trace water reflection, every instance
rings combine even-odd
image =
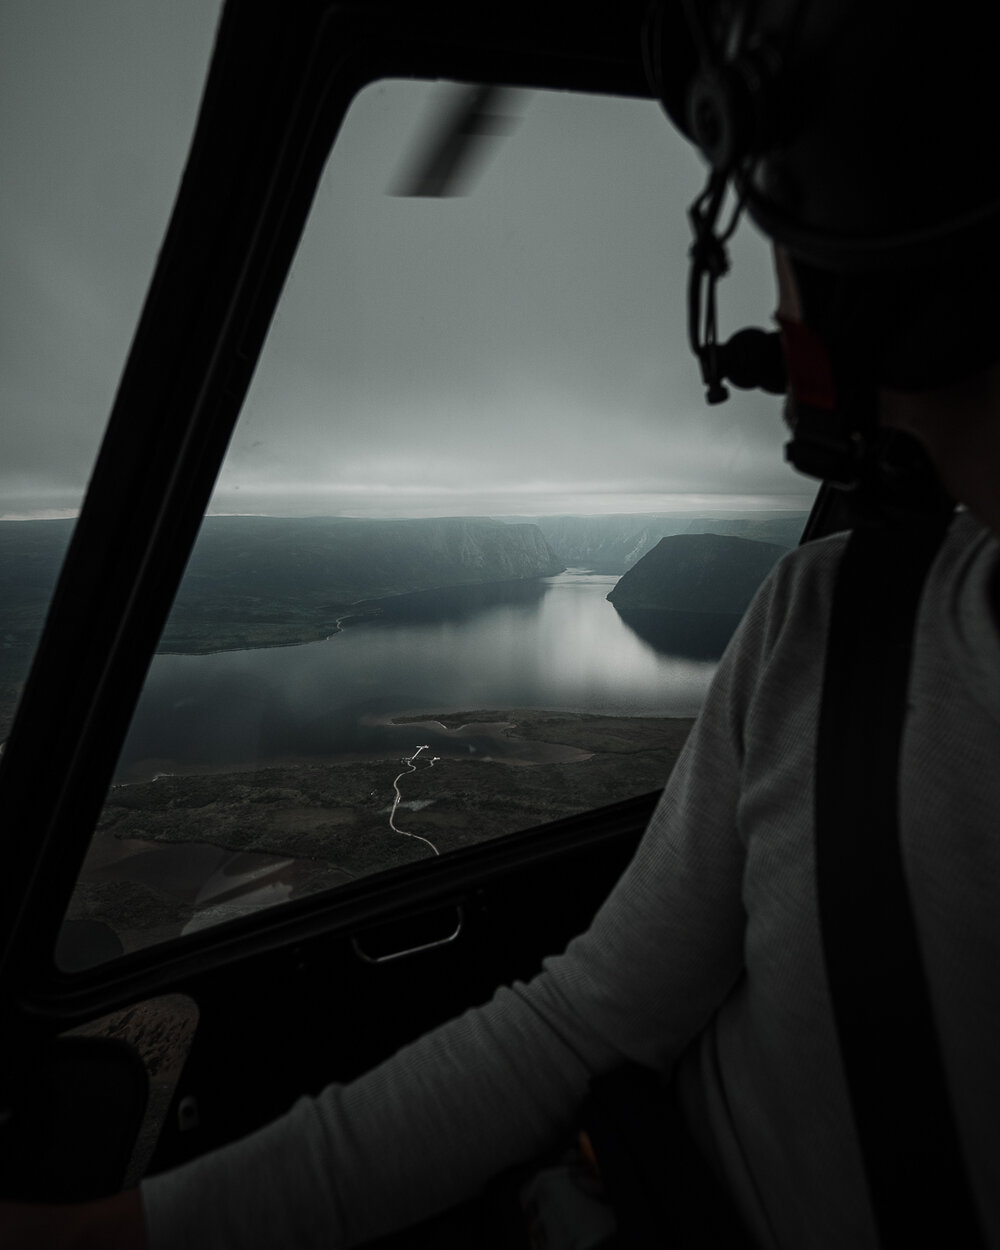
[[[376,605],[380,618],[389,621],[447,621],[456,622],[470,620],[481,613],[498,608],[510,610],[523,609],[525,616],[537,609],[551,588],[554,579],[548,578],[443,588],[416,592],[377,601]]]
[[[409,818],[395,825],[392,779],[400,767],[378,773],[386,760],[420,757],[556,765],[590,760],[588,750],[508,734],[513,710],[534,708],[626,716],[689,717],[696,713],[715,667],[702,617],[685,633],[647,635],[605,600],[616,577],[572,571],[541,581],[408,596],[321,642],[299,646],[201,655],[161,655],[155,659],[119,765],[118,782],[158,781],[149,786],[122,785],[110,794],[65,924],[57,957],[61,967],[80,969],[284,901],[330,889],[367,872],[409,861],[387,838],[410,843]],[[321,788],[331,785],[326,766],[358,760],[317,803],[308,765],[320,762]],[[493,711],[466,725],[439,723],[436,714]],[[435,800],[408,792],[397,808],[415,811]],[[264,781],[216,775],[260,771]]]
[[[164,772],[191,772],[254,767],[268,761],[402,753],[412,748],[412,732],[389,724],[390,714],[488,709],[545,708],[634,716],[690,716],[696,713],[714,668],[715,652],[682,641],[675,651],[654,646],[605,599],[616,577],[572,570],[553,578],[406,598],[384,606],[382,617],[349,627],[325,641],[298,646],[202,655],[161,655],[155,659],[119,764],[118,780],[134,780]],[[437,754],[444,744],[427,737]]]
[[[719,660],[741,619],[740,614],[699,613],[668,611],[617,609],[622,620],[639,638],[662,657],[682,657],[694,660]]]

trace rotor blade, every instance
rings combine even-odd
[[[481,166],[498,138],[510,132],[517,123],[517,117],[503,107],[513,92],[508,88],[487,84],[463,88],[434,127],[430,138],[404,178],[390,194],[413,197],[439,197],[465,194],[475,164]]]

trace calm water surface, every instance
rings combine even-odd
[[[574,570],[540,581],[421,596],[394,606],[393,616],[348,628],[327,640],[305,645],[193,656],[157,655],[119,764],[118,779],[131,780],[167,771],[254,767],[266,762],[412,750],[415,731],[385,724],[392,715],[528,707],[635,716],[694,716],[717,663],[663,652],[641,639],[605,599],[618,577]],[[473,741],[461,749],[484,749]]]

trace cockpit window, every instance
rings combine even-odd
[[[463,195],[416,198],[394,194],[465,87],[389,80],[371,85],[355,100],[333,152],[197,546],[156,656],[68,916],[62,959],[78,966],[176,937],[260,908],[660,787],[678,751],[726,641],[756,585],[800,533],[811,492],[781,464],[781,418],[775,401],[743,394],[721,409],[705,408],[684,325],[687,248],[685,208],[702,183],[702,169],[653,102],[539,92],[506,94],[502,130]],[[760,239],[739,240],[736,275],[722,295],[722,333],[769,319],[773,304],[768,256]],[[99,930],[115,938],[88,953],[80,935]]]

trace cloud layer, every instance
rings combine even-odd
[[[389,82],[372,85],[355,101],[333,152],[213,502],[214,511],[333,512],[520,512],[649,510],[649,499],[764,496],[801,507],[811,488],[782,464],[780,416],[774,399],[740,393],[720,409],[706,408],[686,340],[684,313],[688,239],[685,210],[704,178],[700,164],[653,103],[533,92],[514,100],[521,120],[486,162],[469,196],[443,200],[408,200],[387,194],[455,86]],[[76,4],[10,0],[0,19],[3,71],[0,164],[0,397],[4,413],[0,467],[0,513],[74,507],[84,489],[182,169],[218,10],[200,0],[165,5],[123,0]],[[748,323],[767,324],[773,304],[767,248],[745,225],[720,297],[724,335]]]

